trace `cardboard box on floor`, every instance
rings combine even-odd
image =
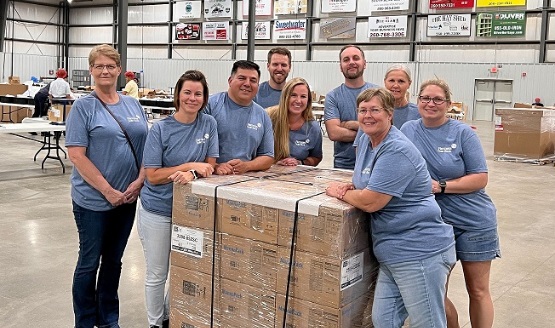
[[[33,110],[28,108],[23,108],[15,106],[6,106],[0,105],[2,113],[1,121],[6,122],[21,123],[24,118],[32,116]]]
[[[59,104],[52,104],[49,110],[48,111],[48,117],[49,121],[54,122],[64,122],[64,116],[66,120],[67,118],[72,106],[71,104],[61,104],[57,103]]]
[[[22,94],[26,91],[27,91],[28,87],[27,85],[19,84],[0,84],[0,96],[10,95],[15,96]]]
[[[340,308],[333,308],[314,303],[309,301],[299,299],[289,296],[287,308],[287,318],[285,327],[299,327],[297,328],[312,327],[340,328],[373,327],[371,323],[371,309],[372,303],[367,296],[363,296]],[[282,328],[285,312],[285,295],[278,294],[276,298],[276,328]]]
[[[534,109],[512,108],[503,109],[499,108],[495,110],[495,124],[494,155],[499,156],[529,159],[541,159],[555,155],[555,111],[543,109]]]
[[[186,327],[185,323],[194,325],[192,327],[210,327],[210,322],[213,321],[219,324],[219,301],[220,279],[218,275],[214,276],[214,280],[212,275],[193,271],[172,265],[170,268],[170,325],[177,328]],[[214,299],[211,297],[214,289]],[[182,322],[179,326],[177,322]]]

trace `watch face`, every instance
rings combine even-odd
[[[440,187],[444,187],[442,188],[446,187],[446,181],[439,181],[438,183]]]

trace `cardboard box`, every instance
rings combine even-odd
[[[210,177],[200,179],[184,185],[180,184],[174,184],[172,222],[177,225],[214,231],[215,213],[215,196],[219,187],[252,179],[252,178],[238,175],[228,176],[219,176],[215,175]]]
[[[217,322],[212,323],[208,320],[201,318],[178,309],[171,307],[170,310],[170,328],[212,328],[221,327],[221,325]]]
[[[214,276],[214,281],[212,275],[189,270],[175,266],[170,266],[170,308],[175,317],[179,313],[181,318],[192,318],[187,320],[199,323],[208,323],[212,320],[219,323],[219,298],[220,280],[218,276]],[[212,297],[214,289],[214,300]]]
[[[216,233],[216,239],[214,242],[214,232],[212,231],[183,227],[175,224],[172,227],[172,234],[170,259],[171,265],[177,266],[188,269],[193,269],[200,272],[208,274],[219,274],[220,254],[219,250],[220,238],[220,233]],[[215,253],[212,251],[216,249]]]
[[[21,81],[19,76],[9,76],[8,78],[9,84],[16,85],[20,85],[21,83]]]
[[[239,283],[225,279],[221,279],[220,306],[220,321],[222,327],[260,328],[274,328],[276,304],[276,293],[272,290],[266,290]]]
[[[291,274],[291,278],[289,282],[289,295],[293,297],[335,308],[341,307],[366,294],[371,292],[378,270],[378,264],[368,248],[358,254],[342,259],[336,259],[295,250]],[[289,274],[290,248],[280,246],[278,250],[279,258],[279,264],[277,276],[276,293],[286,294]]]
[[[288,182],[276,181],[268,179],[257,179],[243,182],[239,184],[221,187],[218,193],[218,207],[221,214],[221,231],[233,235],[265,242],[272,244],[277,244],[278,234],[278,213],[279,209],[294,211],[299,200],[319,194],[319,190],[313,187]]]
[[[27,85],[17,84],[0,84],[0,96],[10,95],[15,96],[25,93],[27,91],[28,87]]]
[[[221,277],[267,290],[274,291],[276,283],[278,262],[278,253],[277,246],[227,234],[223,234],[221,238],[221,246],[220,250],[221,262]]]
[[[310,168],[312,169],[291,172],[290,174],[284,174],[274,177],[269,178],[273,180],[285,181],[312,186],[318,189],[319,191],[324,192],[327,186],[332,182],[337,182],[352,183],[352,171],[348,170],[334,169],[324,169]],[[297,166],[302,168],[307,166]]]
[[[56,104],[52,104],[52,105],[48,111],[48,117],[49,121],[54,122],[64,122],[67,118],[72,106],[71,104],[62,104],[58,103]]]
[[[371,311],[372,303],[368,296],[363,296],[340,308],[332,308],[297,298],[289,297],[287,307],[287,314],[286,327],[291,328],[321,327],[334,328],[373,327],[371,321]],[[277,294],[276,319],[276,328],[283,328],[283,323],[285,311],[285,296]]]
[[[0,105],[2,114],[1,121],[6,122],[21,123],[24,118],[32,116],[33,110],[29,108],[25,108],[14,106],[8,106]]]
[[[540,159],[553,156],[555,152],[555,111],[543,109],[533,109],[510,108],[506,109],[496,109],[495,126],[494,155],[499,156],[530,159]]]

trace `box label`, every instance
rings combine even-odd
[[[173,225],[172,233],[171,248],[174,251],[193,256],[199,258],[203,258],[203,243],[204,235],[201,230],[192,229],[175,225]]]
[[[341,273],[340,290],[342,291],[350,287],[363,280],[364,258],[364,253],[362,252],[344,260],[341,264]]]
[[[495,131],[503,131],[502,117],[497,115],[494,117]]]

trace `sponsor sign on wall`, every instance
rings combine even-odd
[[[176,40],[200,40],[201,34],[201,24],[199,23],[180,23],[176,25],[176,32],[175,36]]]
[[[271,27],[269,21],[264,21],[266,22],[256,22],[255,25],[255,39],[260,40],[269,40],[270,38],[270,31]],[[242,22],[242,39],[247,41],[248,37],[248,27],[249,23],[247,22]]]
[[[274,0],[274,10],[276,15],[297,14],[307,14],[307,0]]]
[[[409,0],[369,0],[371,1],[370,5],[370,9],[372,12],[377,11],[386,11],[403,10],[407,10],[409,7]]]
[[[256,2],[255,9],[255,15],[263,16],[267,16],[272,15],[272,0],[252,0]],[[249,12],[249,1],[251,0],[244,0],[242,1],[243,7],[243,16],[248,16]]]
[[[229,40],[229,21],[223,22],[203,22],[202,32],[203,36],[203,40]]]
[[[526,4],[526,0],[477,0],[477,7],[489,7],[508,6],[525,6]]]
[[[437,10],[446,9],[470,8],[474,8],[474,0],[430,0],[429,4],[429,8],[432,9],[439,9]]]
[[[326,39],[349,39],[355,37],[356,27],[356,17],[346,17],[344,18],[329,18],[321,19],[320,24],[320,34],[321,38]]]
[[[381,16],[377,17],[369,17],[369,21],[368,38],[377,38],[402,37],[406,37],[407,29],[407,16]]]
[[[321,12],[324,13],[347,12],[355,12],[356,10],[356,0],[322,0],[322,5]]]
[[[495,13],[479,13],[476,18],[476,28],[477,30],[476,35],[480,37],[520,37],[525,35],[526,21],[526,16],[525,12],[499,12]]]
[[[180,2],[175,2],[175,14],[178,20],[187,19],[192,19],[201,18],[201,9],[202,5],[201,1],[184,1]]]
[[[232,17],[232,5],[231,0],[204,0],[204,17],[207,18]]]
[[[298,40],[305,39],[306,35],[306,28],[307,20],[276,20],[274,24],[273,35],[274,40],[291,40],[293,39]]]
[[[446,14],[447,15],[428,15],[427,36],[471,36],[471,30],[470,26],[471,22],[471,14],[454,14],[450,15]]]

